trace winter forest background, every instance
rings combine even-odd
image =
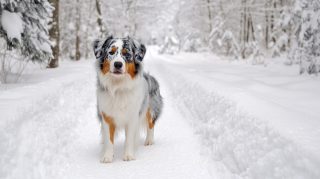
[[[181,0],[177,1],[147,0],[143,1],[137,0],[111,0],[105,1],[99,0],[53,1],[39,0],[1,0],[0,8],[1,22],[0,30],[1,40],[1,68],[0,75],[2,83],[10,82],[10,75],[19,75],[28,61],[47,63],[49,68],[57,67],[60,59],[69,59],[74,60],[87,59],[92,56],[91,43],[95,38],[111,34],[118,36],[132,35],[147,44],[160,45],[162,53],[176,53],[180,51],[199,52],[207,51],[224,56],[231,60],[251,60],[253,64],[265,64],[268,58],[287,57],[286,65],[301,64],[300,73],[306,72],[311,74],[319,72],[319,47],[320,2],[316,0],[229,0],[225,1],[217,0]]]
[[[0,178],[69,178],[266,178],[316,178],[320,178],[320,115],[319,110],[320,92],[320,4],[320,0],[0,0]],[[124,136],[120,134],[115,140],[115,152],[113,164],[100,164],[100,125],[97,119],[95,59],[92,48],[92,41],[110,34],[119,37],[131,36],[145,44],[147,48],[143,68],[159,81],[161,94],[164,98],[164,110],[155,127],[155,144],[147,147],[140,145],[135,160],[127,163],[121,160]]]

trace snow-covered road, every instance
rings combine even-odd
[[[0,111],[8,117],[15,117],[9,120],[1,117],[2,124],[0,147],[1,151],[1,161],[0,178],[32,179],[39,178],[199,178],[211,178],[205,156],[200,156],[200,145],[191,127],[172,107],[172,98],[168,96],[165,86],[161,89],[165,99],[164,112],[156,127],[155,136],[155,145],[145,147],[142,140],[136,156],[137,160],[129,162],[122,161],[122,157],[124,141],[123,133],[120,133],[115,142],[115,161],[110,164],[101,164],[99,159],[101,146],[100,141],[100,130],[98,121],[96,116],[95,73],[92,62],[80,62],[83,64],[66,64],[65,69],[58,71],[56,78],[44,82],[34,83],[28,86],[26,91],[15,89],[3,92],[2,98],[13,97],[20,93],[22,97],[11,102],[11,107],[8,113],[4,107]],[[43,98],[34,99],[37,93]],[[78,68],[78,70],[70,72],[70,68]],[[46,93],[38,92],[39,89],[48,91]],[[19,114],[12,115],[12,110]],[[23,102],[23,105],[19,105],[19,100]]]
[[[95,73],[92,62],[86,61],[75,63],[64,63],[62,68],[51,71],[42,71],[39,76],[47,75],[50,79],[42,78],[22,87],[0,92],[1,129],[0,134],[0,178],[140,178],[320,178],[320,161],[309,149],[318,145],[309,147],[312,143],[305,147],[297,145],[299,139],[295,140],[278,131],[280,125],[275,128],[257,114],[248,112],[250,108],[242,101],[237,99],[234,94],[231,99],[225,97],[236,89],[242,90],[242,83],[227,86],[238,76],[219,75],[229,71],[225,70],[217,72],[219,68],[223,69],[224,64],[215,63],[214,69],[211,63],[203,60],[185,59],[185,61],[173,56],[158,56],[152,48],[148,51],[145,61],[145,68],[159,80],[165,104],[164,111],[155,130],[155,145],[147,147],[143,146],[143,137],[135,161],[127,162],[122,161],[124,137],[121,132],[115,141],[115,159],[113,163],[103,164],[99,162],[99,155],[101,147],[98,121],[96,116]],[[267,88],[258,87],[256,91],[267,90]],[[250,84],[259,84],[252,79]],[[286,111],[282,109],[282,114],[286,117]],[[243,68],[234,67],[233,69],[243,70]],[[308,109],[302,108],[308,115]],[[217,84],[213,89],[212,84]],[[264,107],[269,107],[267,103]]]

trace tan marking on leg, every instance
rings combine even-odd
[[[110,140],[112,144],[114,143],[114,139],[115,129],[116,127],[114,123],[112,118],[108,116],[104,113],[102,111],[102,115],[104,120],[109,126]]]
[[[154,126],[153,120],[150,112],[150,109],[148,109],[146,115],[146,117],[148,124],[149,129],[152,129]]]
[[[127,61],[126,65],[126,69],[128,74],[130,75],[132,79],[135,77],[136,73],[135,65],[134,62],[133,62],[128,63]]]
[[[108,59],[105,59],[103,63],[102,73],[104,74],[104,75],[110,71],[110,63]]]

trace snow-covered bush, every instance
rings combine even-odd
[[[181,44],[182,48],[183,51],[188,52],[199,52],[204,50],[204,46],[199,33],[190,33],[190,34],[186,36],[187,37],[183,40],[183,44]]]
[[[221,40],[224,33],[223,32],[223,28],[224,22],[220,16],[218,16],[214,19],[213,23],[214,22],[212,26],[213,27],[209,35],[208,39],[209,47],[212,51],[216,53],[220,53],[220,49],[222,44]]]
[[[237,58],[239,55],[239,46],[232,32],[228,30],[226,30],[222,36],[221,41],[222,48],[223,54],[227,56],[231,56]]]
[[[296,38],[296,44],[294,49],[293,47],[291,54],[291,58],[293,58],[300,63],[300,73],[308,72],[309,74],[318,73],[320,69],[319,68],[320,44],[320,2],[317,0],[303,0],[299,1],[296,1],[294,10],[293,19],[294,23],[297,24],[295,32]]]
[[[45,62],[52,55],[51,46],[51,42],[49,41],[48,30],[48,23],[50,19],[52,8],[47,0],[0,0],[0,43],[1,47],[0,52],[0,75],[1,83],[12,82],[16,82],[20,76],[25,66],[30,60],[32,61]]]
[[[2,38],[0,38],[0,84],[5,83],[14,83],[18,81],[22,74],[28,62],[27,60],[24,60],[24,58],[21,54],[21,53],[20,49],[16,49],[8,50],[7,46],[7,42]]]
[[[273,58],[275,57],[279,57],[282,53],[286,52],[286,49],[288,45],[289,38],[287,33],[281,31],[281,32],[277,33],[280,34],[275,38],[277,39],[276,43],[271,42],[269,46],[270,46],[272,51],[271,53]]]
[[[264,53],[263,53],[258,45],[258,43],[257,41],[253,41],[249,43],[248,43],[243,50],[244,50],[243,52],[247,60],[252,61],[250,62],[254,65],[258,65],[265,64],[265,57]]]
[[[165,53],[166,54],[175,54],[179,52],[179,41],[177,37],[172,28],[173,27],[169,27],[169,31],[167,35],[165,37],[163,45],[160,48],[159,53],[161,54]]]
[[[51,44],[49,40],[48,31],[48,23],[50,19],[52,8],[47,0],[1,0],[0,5],[0,38],[5,38],[7,42],[9,50],[13,48],[17,48],[21,49],[22,55],[26,57],[25,60],[40,61],[44,61],[48,59],[51,55]]]

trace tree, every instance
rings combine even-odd
[[[101,6],[100,0],[95,0],[95,2],[97,13],[97,23],[99,27],[100,36],[101,36],[105,35],[106,31],[105,27],[103,23],[102,15]]]
[[[50,19],[50,15],[52,8],[49,3],[45,0],[31,1],[9,0],[1,0],[0,5],[0,14],[1,18],[0,31],[0,36],[6,39],[9,49],[14,48],[19,48],[24,56],[29,58],[25,60],[29,60],[41,62],[45,61],[51,56],[52,52],[50,48],[50,43],[48,35],[48,28],[47,24]]]
[[[49,65],[48,63],[48,68],[55,68],[59,66],[59,62],[60,44],[60,39],[59,20],[59,0],[50,0],[50,1],[54,8],[52,19],[53,17],[53,19],[50,25],[51,25],[49,32],[51,39],[52,43],[52,47],[53,56],[50,60]]]
[[[81,17],[80,8],[79,0],[77,0],[76,7],[76,34],[75,32],[76,36],[76,40],[75,44],[76,44],[75,56],[75,60],[79,61],[81,57],[80,48],[80,21]]]
[[[295,9],[293,17],[293,22],[297,25],[295,33],[296,35],[296,44],[297,44],[293,50],[299,52],[293,57],[299,60],[300,66],[300,74],[307,72],[311,74],[315,73],[316,75],[320,70],[320,12],[320,2],[317,0],[303,0],[301,1],[296,1],[295,5]]]

